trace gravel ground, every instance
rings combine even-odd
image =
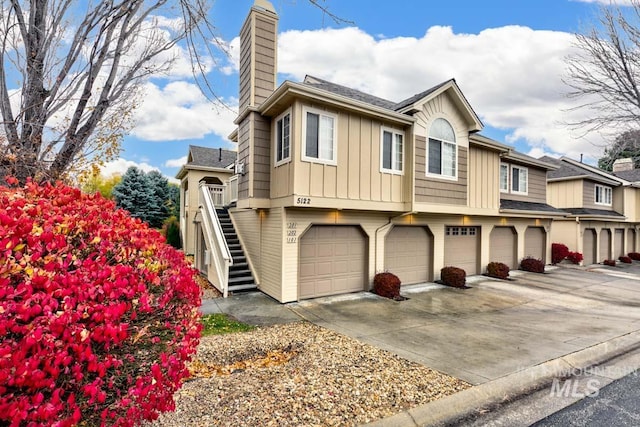
[[[250,332],[206,337],[201,340],[196,361],[193,365],[194,379],[187,381],[176,395],[176,412],[162,415],[159,420],[146,424],[147,427],[232,426],[351,426],[372,421],[468,388],[469,384],[350,338],[305,322],[259,328]]]

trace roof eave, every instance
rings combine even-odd
[[[566,162],[577,167],[582,168],[593,173],[598,175],[604,180],[614,183],[609,185],[627,185],[631,182],[615,176],[592,166],[583,163],[564,156],[560,159]],[[592,176],[591,179],[596,180]]]
[[[557,170],[558,167],[531,157],[530,156],[526,156],[512,150],[507,154],[503,158],[510,160],[521,162],[530,165],[534,165],[541,168],[548,170]]]
[[[558,212],[540,211],[530,210],[508,209],[502,209],[502,208],[498,211],[502,214],[508,214],[512,216],[523,217],[532,217],[541,218],[539,217],[551,218],[564,217],[568,214],[564,212]]]
[[[475,145],[490,149],[496,151],[503,153],[507,153],[512,150],[512,147],[506,145],[491,139],[482,135],[474,134],[469,135],[469,142]]]

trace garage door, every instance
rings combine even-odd
[[[301,238],[300,242],[299,279],[299,299],[310,298],[364,290],[367,282],[366,276],[367,268],[367,238],[358,226],[312,226]]]
[[[615,247],[614,258],[617,258],[625,255],[624,250],[624,229],[617,229],[616,228],[614,238],[615,236],[614,243]]]
[[[600,233],[600,242],[599,261],[611,259],[611,234],[610,230],[606,229],[602,229]]]
[[[583,249],[584,265],[588,265],[593,264],[598,262],[598,259],[596,257],[596,231],[593,229],[585,229],[583,239]]]
[[[480,233],[479,227],[468,227],[448,226],[445,228],[444,261],[445,266],[454,266],[464,269],[467,275],[478,274],[478,269]]]
[[[525,233],[525,257],[529,256],[546,262],[545,257],[546,250],[545,252],[546,233],[542,227],[528,227]]]
[[[422,227],[406,226],[395,226],[388,234],[385,241],[385,269],[399,277],[403,285],[407,284],[422,283],[432,280],[431,274],[433,238],[426,228]]]
[[[627,251],[630,252],[636,252],[636,233],[634,229],[628,229],[627,236]]]
[[[490,235],[490,262],[500,262],[506,264],[512,269],[516,268],[517,248],[517,236],[513,227],[494,227]]]

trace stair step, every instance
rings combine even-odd
[[[234,264],[230,266],[230,271],[236,272],[241,270],[242,271],[249,271],[248,269],[248,265],[246,262],[242,263],[235,263],[234,261]]]
[[[257,289],[257,285],[254,283],[250,283],[252,284],[234,285],[230,285],[228,289],[232,292],[235,292],[249,290],[253,290]]]
[[[242,255],[243,254],[235,255],[233,253],[231,254],[233,259],[234,265],[246,263],[247,261],[246,256]]]
[[[236,249],[238,250],[242,250],[238,239],[227,239],[227,246],[228,246],[230,250]]]
[[[254,281],[253,277],[249,274],[245,275],[236,277],[230,277],[228,281],[229,285],[229,286],[236,285],[240,285],[254,283]]]

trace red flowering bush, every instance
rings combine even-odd
[[[441,280],[445,285],[455,287],[465,287],[466,281],[466,273],[463,269],[456,267],[448,266],[441,269]]]
[[[42,186],[29,182],[22,188],[0,186],[0,426],[136,425],[143,419],[156,419],[159,412],[173,409],[175,405],[172,396],[188,373],[186,366],[198,343],[200,330],[198,307],[200,303],[199,289],[194,280],[194,271],[179,252],[164,243],[161,235],[99,195],[84,195],[78,190],[59,184]]]
[[[545,269],[544,263],[542,260],[531,257],[526,257],[521,260],[520,265],[520,269],[526,271],[537,273],[544,273],[544,267]]]
[[[632,263],[632,259],[630,257],[626,256],[620,256],[619,259],[622,263],[626,263],[628,264]]]
[[[603,263],[604,265],[614,267],[616,266],[616,261],[612,259],[606,259],[608,260],[604,260]]]
[[[392,299],[401,299],[400,290],[401,282],[399,278],[395,275],[389,272],[384,272],[375,274],[373,282],[374,286],[373,292],[381,296]]]
[[[566,258],[569,254],[569,250],[567,246],[563,244],[559,243],[552,243],[552,264],[556,264],[559,263]]]
[[[629,258],[631,258],[633,260],[640,261],[640,253],[636,252],[630,252],[632,253],[628,253]]]
[[[505,280],[508,279],[510,269],[506,264],[498,262],[490,262],[487,267],[487,274],[488,276]]]
[[[570,251],[567,256],[566,259],[567,259],[574,264],[580,264],[580,262],[582,262],[584,258],[582,253]]]

